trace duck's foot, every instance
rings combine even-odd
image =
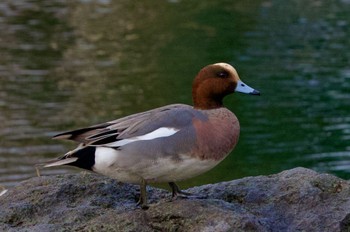
[[[146,188],[147,184],[145,180],[143,178],[140,185],[140,195],[139,199],[137,203],[137,206],[140,206],[143,210],[147,210],[149,207],[147,203],[147,193]]]
[[[196,195],[186,192],[182,191],[175,183],[176,182],[170,182],[168,183],[172,190],[172,196],[171,200],[176,200],[178,197],[190,199],[201,199],[205,198],[204,196]]]
[[[137,205],[138,206],[142,207],[140,208],[144,210],[145,210],[149,209],[149,205],[141,203],[138,202]]]

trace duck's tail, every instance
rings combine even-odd
[[[96,147],[88,146],[79,146],[79,147],[71,151],[70,151],[64,155],[53,160],[40,164],[37,165],[37,167],[41,167],[45,168],[50,167],[65,165],[74,166],[92,171],[92,167],[94,166],[95,162],[95,155]]]

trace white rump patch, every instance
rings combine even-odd
[[[103,145],[103,146],[107,146],[116,147],[125,145],[136,141],[151,140],[158,138],[167,137],[172,135],[179,131],[174,128],[162,127],[144,135],[134,137],[127,139],[125,139]]]
[[[108,171],[110,167],[111,166],[116,162],[118,155],[118,151],[112,148],[104,147],[97,147],[95,153],[95,163],[93,167],[94,171],[100,172],[104,173],[107,169]]]

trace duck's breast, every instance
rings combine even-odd
[[[221,160],[225,158],[229,152],[233,150],[238,141],[240,132],[240,127],[239,122],[236,116],[230,111],[226,108],[218,108],[220,109],[207,110],[203,110],[203,113],[207,115],[208,120],[199,120],[194,117],[193,124],[195,129],[196,139],[196,145],[193,150],[193,154],[201,159]]]

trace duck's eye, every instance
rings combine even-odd
[[[219,73],[218,71],[217,76],[221,78],[225,78],[228,77],[229,74],[227,73],[229,72],[223,71],[220,72]]]

